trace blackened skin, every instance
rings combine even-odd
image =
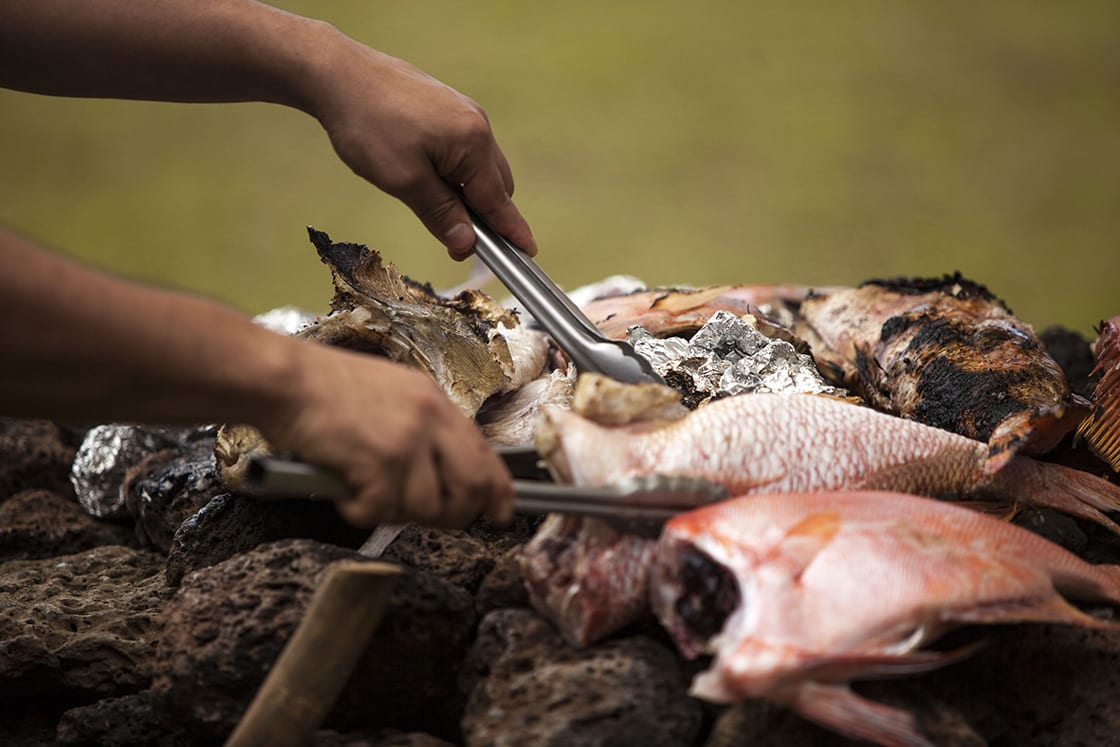
[[[681,557],[679,569],[679,579],[683,588],[683,593],[676,603],[675,610],[691,631],[701,640],[706,640],[717,634],[723,627],[728,617],[741,604],[741,595],[737,582],[728,570],[694,547],[690,547]]]
[[[919,380],[918,388],[922,396],[914,410],[914,418],[920,422],[954,432],[969,432],[965,429],[966,419],[971,419],[971,425],[977,439],[987,441],[995,428],[1005,419],[1027,408],[1026,404],[1005,395],[1009,387],[1024,380],[1025,375],[994,376],[992,372],[969,372],[958,368],[945,358],[935,358],[927,363]],[[973,402],[986,403],[981,409],[969,405]]]
[[[951,275],[947,274],[939,278],[907,278],[901,277],[882,279],[872,279],[860,284],[860,287],[874,285],[904,295],[920,295],[934,291],[939,291],[963,299],[978,299],[997,302],[1006,309],[1006,305],[984,286],[964,278],[958,270]]]
[[[995,365],[985,370],[971,371],[957,364],[971,361],[976,354],[999,354],[1000,350],[1016,348],[1023,359],[1030,360],[1045,353],[1038,341],[997,328],[976,330],[955,319],[935,318],[925,314],[907,314],[890,318],[882,325],[881,338],[884,345],[905,332],[913,335],[903,355],[901,373],[917,376],[916,390],[920,396],[911,415],[918,421],[986,441],[998,425],[1016,412],[1030,409],[1030,405],[1007,395],[1020,387],[1032,391],[1031,380],[1039,373],[1036,369],[1006,368]],[[856,361],[862,373],[868,377],[867,361]]]

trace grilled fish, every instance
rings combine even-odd
[[[1016,319],[1003,303],[982,286],[964,279],[958,274],[937,279],[875,280],[856,288],[812,295],[800,305],[805,324],[796,329],[811,344],[822,372],[882,410],[989,443],[989,471],[995,471],[1016,453],[1038,454],[1047,452],[1087,414],[1087,402],[1071,392],[1065,377],[1030,325]]]
[[[1073,607],[1067,599],[1120,604],[1120,566],[1094,566],[1030,532],[958,506],[907,495],[869,492],[780,494],[733,499],[675,517],[666,526],[658,546],[650,588],[652,608],[685,655],[715,654],[711,668],[694,679],[691,694],[717,703],[760,698],[787,705],[801,715],[847,735],[890,745],[929,745],[909,714],[862,698],[847,688],[852,678],[921,672],[948,663],[961,654],[917,650],[950,627],[972,623],[1052,622],[1115,629],[1120,625],[1099,620]]]
[[[721,285],[699,288],[678,288],[649,290],[597,299],[581,306],[581,310],[606,336],[617,339],[624,339],[630,326],[640,325],[656,337],[679,336],[694,332],[704,325],[717,311],[725,311],[740,316],[750,313],[755,315],[760,310],[769,311],[778,318],[787,307],[796,308],[810,293],[809,286],[791,285]]]
[[[561,479],[581,485],[601,485],[632,476],[659,473],[701,477],[723,485],[731,495],[852,489],[889,490],[936,497],[1013,502],[1053,508],[1097,522],[1120,534],[1120,528],[1101,512],[1120,510],[1120,487],[1085,472],[1017,456],[994,474],[987,473],[988,447],[979,441],[829,397],[806,394],[753,393],[719,400],[664,425],[646,423],[608,428],[571,412],[548,407],[537,433],[537,448]]]

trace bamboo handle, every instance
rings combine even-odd
[[[366,648],[384,612],[399,572],[397,567],[387,563],[352,561],[340,561],[330,567],[301,622],[281,653],[240,722],[227,741],[225,747],[301,747],[311,744],[315,732],[326,718]]]

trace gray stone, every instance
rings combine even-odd
[[[700,705],[686,695],[686,683],[674,653],[646,636],[612,640],[582,650],[572,648],[541,618],[531,611],[509,609],[492,612],[483,621],[460,682],[469,697],[461,727],[467,746],[539,745],[624,746],[658,747],[691,745],[697,739],[701,723]]]

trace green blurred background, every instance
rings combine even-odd
[[[652,284],[767,283],[851,284],[872,277],[962,272],[1000,294],[1021,317],[1039,327],[1058,322],[1089,335],[1096,321],[1120,312],[1120,2],[605,2],[573,0],[564,3],[347,0],[275,4],[329,21],[359,40],[412,62],[483,104],[515,172],[518,202],[541,244],[540,263],[567,288],[615,273],[632,273]],[[270,104],[190,105],[68,100],[0,91],[0,220],[57,248],[122,273],[219,297],[253,313],[289,303],[322,312],[330,296],[329,277],[305,237],[306,224],[379,249],[407,274],[440,287],[464,280],[468,267],[451,262],[405,207],[356,178],[335,156],[316,121]]]

